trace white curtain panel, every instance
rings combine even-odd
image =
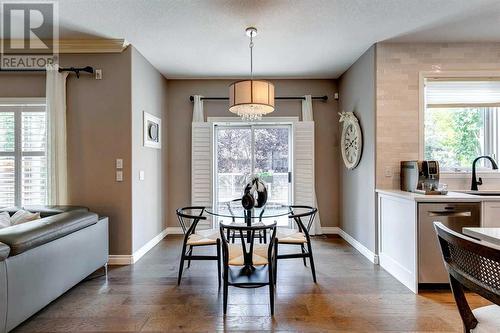
[[[205,122],[204,115],[203,102],[201,98],[204,96],[198,95],[194,95],[193,112],[193,117],[192,121],[193,123],[198,122]]]
[[[58,73],[59,65],[48,65],[46,69],[46,92],[47,114],[47,156],[48,178],[48,204],[53,205],[68,204],[67,173],[67,149],[66,145],[67,141],[66,132],[66,80],[69,72]]]
[[[306,95],[302,101],[302,121],[313,121],[313,117],[312,100],[312,96],[310,95]]]
[[[305,95],[302,101],[302,121],[314,121],[313,117],[312,100],[312,95]],[[316,215],[312,226],[310,232],[311,235],[318,235],[322,234],[321,224],[320,219],[320,213],[317,201],[316,190],[314,192],[314,206],[318,208],[318,211]]]

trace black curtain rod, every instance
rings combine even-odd
[[[306,97],[300,96],[301,97],[296,97],[290,96],[292,97],[275,97],[275,100],[304,100],[305,98]],[[227,97],[202,97],[201,100],[229,100],[229,98]],[[328,100],[328,96],[324,95],[326,96],[313,96],[312,99],[315,100],[319,100],[326,101]],[[190,101],[193,102],[194,100],[194,96],[190,96]]]
[[[61,67],[57,70],[60,72],[64,72],[64,71],[77,73],[76,74],[77,78],[81,77],[80,76],[80,72],[85,72],[91,74],[95,73],[94,72],[94,68],[90,66],[85,66],[87,67],[73,67],[65,68]],[[42,68],[38,69],[21,69],[23,68],[16,69],[12,69],[8,68],[10,69],[0,69],[0,72],[46,72],[46,69]]]

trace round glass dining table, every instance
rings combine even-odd
[[[255,208],[248,210],[244,209],[241,204],[241,201],[237,201],[223,202],[214,207],[209,207],[205,208],[205,213],[218,217],[225,218],[229,218],[231,221],[219,222],[224,225],[241,225],[243,220],[247,227],[261,227],[264,225],[276,225],[275,218],[290,215],[291,211],[290,207],[286,205],[275,203],[269,203],[260,208]],[[254,270],[252,263],[252,253],[244,253],[244,265],[241,270],[241,274],[250,275]],[[251,237],[250,233],[247,233],[247,242],[251,242]]]
[[[213,207],[207,207],[205,210],[206,213],[211,215],[224,218],[225,217],[231,219],[231,223],[241,223],[242,219],[246,224],[249,227],[258,222],[263,223],[268,220],[272,221],[273,218],[290,215],[291,211],[289,206],[277,203],[269,203],[260,208],[255,208],[248,210],[244,209],[241,204],[241,201],[231,201],[229,202],[223,202]]]

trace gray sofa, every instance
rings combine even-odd
[[[38,207],[32,206],[22,208],[34,212],[40,212],[41,219],[22,224],[0,229],[0,333],[8,332],[98,269],[106,266],[108,258],[108,219],[91,212],[86,207],[62,206]],[[0,211],[8,211],[11,215],[18,209],[8,208]]]

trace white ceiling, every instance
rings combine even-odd
[[[256,76],[302,78],[337,78],[373,43],[386,40],[399,41],[500,41],[500,1],[496,0],[162,0],[60,0],[59,5],[61,38],[124,38],[132,44],[157,68],[168,78],[192,78],[239,77],[247,75],[249,70],[248,38],[244,35],[244,28],[252,25],[258,27],[259,35],[255,38],[254,67]]]

